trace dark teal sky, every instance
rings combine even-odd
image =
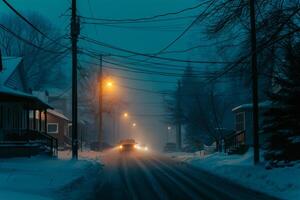
[[[177,11],[187,7],[190,7],[195,5],[200,2],[196,0],[78,0],[78,11],[80,15],[91,17],[89,2],[90,2],[91,7],[94,17],[109,18],[129,18],[144,17],[172,11]],[[174,38],[181,31],[169,33],[171,32],[149,31],[138,31],[134,30],[128,31],[122,29],[102,27],[99,26],[98,31],[98,39],[105,42],[136,50],[148,52],[156,51]],[[65,13],[70,6],[70,0],[10,0],[9,2],[19,10],[25,12],[32,11],[36,11],[48,17],[53,23],[58,25],[63,29],[69,22],[68,17],[60,17],[63,13],[68,14],[69,12]],[[91,27],[83,26],[84,32],[94,36],[95,29],[92,25]],[[0,12],[10,12],[1,1],[0,6]],[[196,14],[192,11],[185,14]],[[185,24],[189,24],[187,20]]]
[[[130,29],[106,27],[102,26],[82,25],[82,31],[81,35],[87,35],[100,41],[124,48],[145,53],[151,53],[159,51],[177,37],[193,20],[192,18],[174,22],[164,22],[159,24],[159,26],[168,26],[167,31],[160,28],[150,28]],[[90,17],[118,19],[119,18],[135,18],[151,16],[159,14],[181,10],[185,8],[194,6],[203,0],[78,0],[78,11],[79,15]],[[65,29],[70,22],[69,16],[70,12],[71,0],[10,0],[9,2],[18,10],[25,14],[32,11],[37,12],[45,16],[55,25],[60,29],[62,34],[68,34]],[[158,136],[167,133],[166,125],[160,118],[141,118],[136,120],[139,125],[140,130],[150,137],[148,137],[149,141],[153,140]],[[184,49],[202,43],[209,43],[200,33],[192,30],[168,50],[173,50]],[[124,89],[125,97],[130,102],[161,102],[162,98],[160,95],[140,92]],[[168,90],[173,89],[177,85],[156,83],[143,83],[134,81],[122,80],[117,80],[125,85],[152,90]],[[130,112],[149,114],[156,113],[164,113],[163,105],[148,105],[132,103],[127,110]],[[112,71],[115,73],[132,77],[155,80],[173,81],[177,82],[177,77],[171,77],[153,76]],[[192,54],[194,60],[201,59],[209,60],[214,57],[213,48],[207,48]],[[171,54],[165,56],[184,59],[188,59],[192,55],[182,54]],[[202,11],[201,8],[185,13],[179,16],[192,16]],[[13,13],[0,1],[0,13]],[[78,44],[87,48],[97,49],[98,47],[90,45],[81,42]],[[100,49],[105,51],[114,52],[108,49]],[[70,70],[69,66],[66,66],[66,71]],[[154,24],[150,26],[158,26]],[[144,27],[148,25],[141,25]],[[143,59],[141,57],[136,58]]]

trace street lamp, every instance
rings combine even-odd
[[[132,126],[135,127],[136,127],[136,123],[133,123]]]
[[[125,118],[129,118],[127,117],[129,116],[127,112],[123,113],[123,115]]]
[[[113,84],[111,81],[108,81],[106,84],[107,87],[110,88],[114,85]]]

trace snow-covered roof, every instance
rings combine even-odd
[[[67,117],[63,114],[55,110],[48,110],[47,112],[57,117],[61,118],[65,120],[70,121],[68,117]]]
[[[21,91],[10,88],[5,86],[5,83],[15,71],[22,60],[22,58],[18,57],[3,57],[2,60],[3,65],[3,69],[0,73],[0,94],[7,96],[13,97],[17,97],[24,98],[28,100],[30,100],[44,106],[45,107],[53,109],[52,108],[51,106],[50,106],[42,100],[35,96],[31,94]]]
[[[22,60],[22,58],[20,57],[3,57],[2,60],[3,65],[3,69],[0,73],[0,85],[4,85],[4,84],[7,80],[13,73],[16,69],[19,64]]]
[[[9,88],[2,85],[0,85],[0,96],[2,95],[16,97],[24,98],[26,101],[26,99],[37,103],[44,106],[45,107],[52,109],[52,107],[37,97],[30,94]]]
[[[232,109],[232,112],[235,112],[243,110],[252,110],[253,106],[253,104],[251,103],[247,103],[249,104],[243,104],[236,107]],[[265,102],[260,102],[258,105],[260,109],[265,109],[270,107],[271,105],[271,101],[263,101]]]
[[[0,85],[0,93],[2,93],[10,95],[18,96],[22,97],[26,97],[30,98],[34,97],[33,95],[20,91],[12,89],[8,87],[6,87],[2,85]]]

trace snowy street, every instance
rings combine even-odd
[[[85,196],[94,183],[93,177],[101,170],[101,163],[88,159],[78,161],[57,159],[51,159],[43,157],[34,157],[30,158],[18,158],[5,160],[0,158],[0,200],[46,200],[75,198],[74,196],[78,197]],[[79,186],[81,190],[78,190]]]
[[[0,200],[300,200],[300,15],[300,0],[80,0],[28,0],[24,1],[2,0],[0,4]]]
[[[104,199],[141,199],[145,200],[149,199],[202,199],[206,200],[213,199],[238,199],[242,200],[247,199],[257,199],[261,200],[268,199],[276,199],[271,197],[240,186],[193,167],[192,166],[182,162],[175,161],[165,156],[137,152],[130,154],[124,154],[112,151],[103,155],[103,161],[105,165],[101,175],[101,179],[96,188],[96,192],[92,194],[89,199],[93,200]]]

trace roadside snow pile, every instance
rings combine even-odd
[[[176,158],[174,159],[184,162],[188,162],[188,161],[197,157],[199,157],[200,153],[196,152],[194,153],[178,152],[174,152],[170,153],[167,153],[165,154],[172,158]]]
[[[215,153],[207,156],[199,157],[201,156],[196,156],[188,161],[192,165],[216,174],[223,177],[230,179],[243,185],[250,188],[284,199],[293,200],[300,200],[300,163],[295,163],[294,167],[276,168],[271,170],[267,170],[263,164],[255,166],[253,164],[253,150],[250,149],[246,154],[242,155],[226,155],[222,153]]]
[[[78,159],[81,160],[92,160],[90,161],[100,162],[102,153],[100,152],[87,150],[85,151],[79,151],[78,154]],[[72,152],[69,150],[65,150],[67,151],[58,151],[58,155],[59,159],[66,160],[68,160],[72,158]]]
[[[64,160],[52,159],[41,157],[34,157],[31,158],[0,159],[0,195],[1,199],[10,200],[44,200],[55,199],[64,196],[67,190],[75,189],[76,185],[83,185],[83,183],[90,182],[91,177],[95,177],[95,174],[98,173],[101,168],[98,162],[79,160],[81,161]]]

